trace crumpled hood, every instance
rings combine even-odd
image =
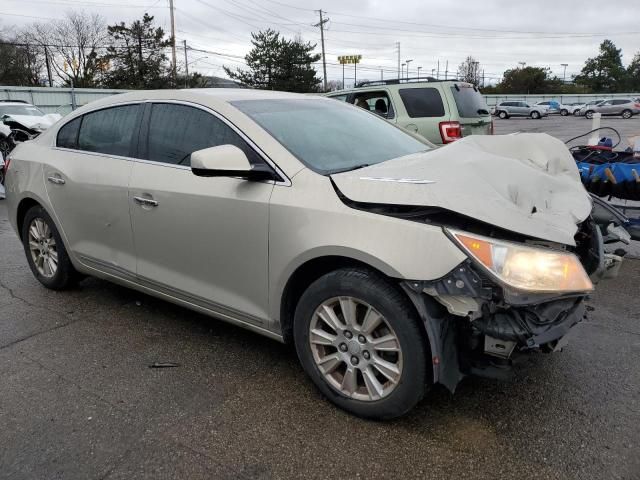
[[[42,116],[16,115],[10,114],[12,115],[8,115],[9,119],[18,123],[22,125],[27,128],[41,130],[45,130],[51,126],[58,121],[62,116],[58,114],[49,114]]]
[[[449,145],[426,152],[402,157],[357,170],[331,175],[339,190],[349,199],[359,202],[384,204],[440,207],[515,232],[536,238],[575,246],[574,236],[578,225],[590,215],[592,201],[581,183],[575,161],[565,145],[560,141],[546,134],[528,133],[496,136],[468,136]]]

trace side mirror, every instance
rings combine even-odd
[[[244,152],[239,148],[233,145],[228,144],[204,149],[196,151],[191,154],[191,168],[194,175],[204,177],[237,177],[244,178],[248,180],[267,180],[276,179],[272,170],[266,165],[260,165],[252,166]]]

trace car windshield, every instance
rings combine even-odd
[[[304,164],[318,173],[327,174],[350,170],[430,149],[429,145],[400,130],[383,119],[358,107],[327,99],[274,99],[270,100],[246,100],[231,102],[234,106],[247,115],[268,132]]]
[[[450,87],[456,103],[459,115],[464,118],[488,116],[490,112],[485,100],[480,93],[470,85],[464,85],[458,84],[458,85]]]
[[[0,116],[7,115],[32,116],[44,116],[44,113],[36,107],[31,105],[0,105]]]

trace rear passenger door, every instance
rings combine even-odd
[[[268,315],[268,247],[269,199],[274,186],[272,182],[259,182],[227,177],[195,177],[190,168],[191,152],[214,146],[231,144],[243,149],[252,164],[264,163],[263,158],[228,124],[210,111],[191,104],[177,103],[148,103],[143,122],[139,149],[142,160],[135,162],[130,185],[130,206],[137,258],[137,273],[141,282],[154,289],[207,309],[223,316],[240,317],[247,322],[266,326]]]
[[[141,104],[129,104],[106,108],[88,113],[69,122],[58,131],[56,145],[50,158],[43,158],[45,181],[52,206],[68,241],[69,249],[82,263],[102,271],[120,276],[135,276],[135,259],[128,201],[128,186],[133,164],[132,160],[142,109]]]
[[[398,111],[398,125],[412,132],[418,133],[430,141],[436,144],[442,144],[443,140],[440,133],[439,123],[450,120],[449,107],[438,88],[434,87],[407,87],[398,89],[400,101],[396,102]]]

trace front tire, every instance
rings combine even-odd
[[[27,211],[22,225],[21,236],[28,262],[33,274],[40,283],[49,289],[58,290],[66,289],[74,285],[79,276],[71,262],[56,226],[47,212],[40,206],[34,206]]]
[[[629,119],[633,116],[633,112],[630,110],[627,109],[622,112],[622,118],[625,119]]]
[[[411,303],[398,287],[381,275],[365,269],[350,268],[335,271],[325,275],[309,286],[297,305],[294,321],[294,338],[297,354],[305,371],[323,394],[341,408],[361,417],[376,419],[391,419],[405,414],[421,400],[432,381],[431,369],[427,369],[427,359],[431,358],[428,340],[421,329],[420,320]]]
[[[592,119],[594,114],[594,111],[590,110],[585,113],[585,117],[588,119]]]
[[[560,112],[561,116],[568,116],[569,113],[567,109],[562,109]]]
[[[537,111],[532,111],[530,115],[532,119],[540,119],[541,117],[540,113]]]
[[[500,111],[498,115],[500,119],[504,119],[503,120],[508,118],[508,116],[507,112],[503,111]]]

